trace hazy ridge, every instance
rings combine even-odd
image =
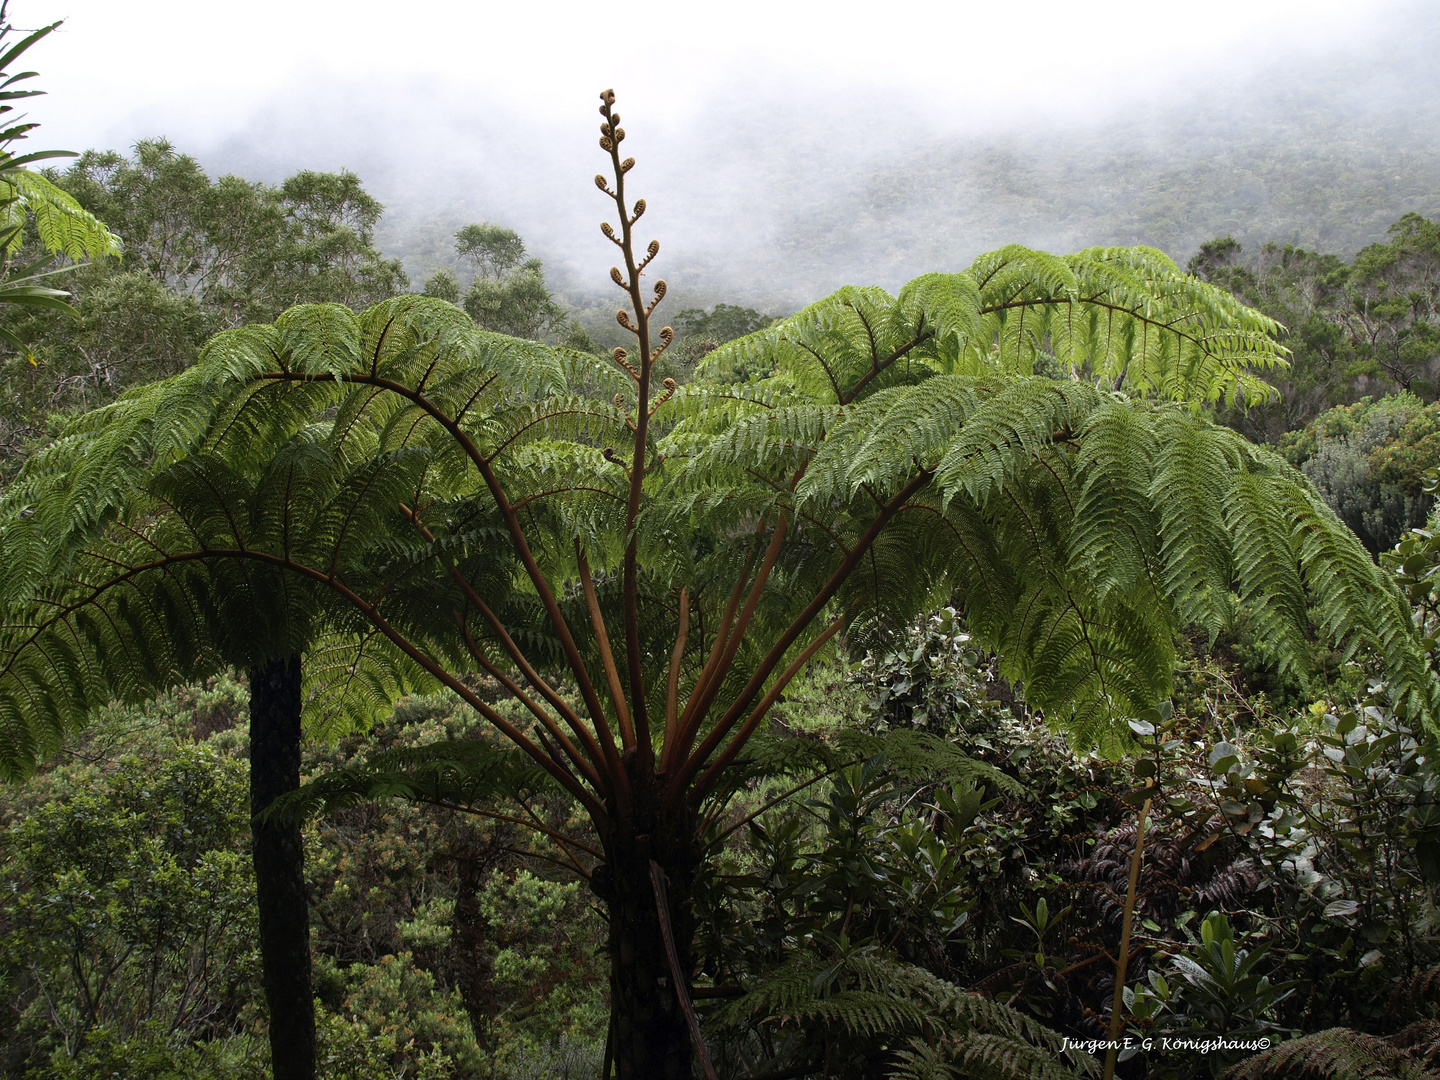
[[[1440,9],[1416,5],[1388,45],[1216,76],[1215,81],[1117,115],[1062,125],[1042,114],[999,133],[984,118],[948,119],[926,112],[923,102],[833,100],[763,82],[740,107],[681,123],[649,126],[635,114],[636,189],[652,207],[640,229],[663,242],[659,265],[681,303],[738,302],[773,311],[791,310],[847,282],[897,286],[922,271],[962,269],[977,253],[1011,242],[1062,251],[1100,244],[1150,243],[1183,262],[1205,239],[1229,233],[1248,247],[1273,240],[1347,255],[1377,239],[1402,212],[1440,213],[1440,74],[1432,59],[1440,45]],[[542,129],[520,126],[500,103],[447,100],[439,86],[433,116],[398,115],[332,86],[300,114],[265,116],[202,158],[210,169],[276,179],[300,159],[319,167],[351,167],[388,206],[377,237],[384,251],[403,260],[414,284],[453,260],[448,238],[461,224],[488,218],[519,230],[569,303],[602,312],[610,302],[605,274],[612,255],[597,229],[607,207],[588,179],[601,160],[582,109],[573,124]]]

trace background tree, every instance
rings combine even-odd
[[[1280,450],[1305,473],[1341,518],[1374,555],[1392,548],[1406,530],[1424,525],[1434,501],[1422,490],[1425,472],[1440,455],[1440,403],[1426,404],[1406,390],[1378,399],[1366,397],[1352,405],[1327,409],[1302,429],[1283,435]]]
[[[523,241],[515,231],[492,223],[475,223],[464,227],[455,234],[455,247],[458,255],[469,262],[482,278],[501,279],[522,263],[526,253]]]
[[[461,293],[459,284],[453,272],[446,268],[442,268],[426,280],[423,290],[424,295],[447,301],[453,304],[459,304]]]
[[[703,358],[722,344],[766,328],[777,320],[752,309],[718,302],[710,311],[700,308],[685,309],[676,314],[673,322],[678,337],[672,350],[666,352],[659,375],[675,377],[679,381],[688,381]],[[724,372],[712,371],[710,376],[742,381],[753,375],[767,373],[733,368]]]
[[[70,269],[79,316],[66,319],[49,312],[9,313],[0,328],[34,343],[29,352],[0,360],[0,377],[9,403],[0,426],[0,445],[13,462],[21,453],[25,441],[46,433],[46,415],[102,405],[129,387],[173,374],[192,364],[205,340],[223,328],[270,319],[297,302],[336,302],[363,306],[408,287],[399,263],[382,258],[371,239],[381,208],[351,173],[300,172],[277,187],[229,176],[211,180],[195,160],[160,139],[139,142],[130,156],[90,151],[64,172],[40,178],[87,216],[111,215],[124,246],[122,259]],[[25,250],[38,250],[44,237],[30,233]]]
[[[464,290],[452,271],[442,268],[427,280],[423,293],[462,306],[482,329],[524,338],[559,342],[582,351],[596,351],[587,334],[570,316],[565,306],[554,298],[546,282],[541,261],[527,257],[523,240],[515,231],[492,223],[473,223],[455,233],[455,252],[472,270],[470,283]]]
[[[1354,340],[1363,344],[1385,375],[1403,389],[1411,389],[1416,379],[1423,379],[1431,397],[1435,394],[1435,367],[1440,355],[1440,306],[1440,227],[1418,214],[1408,213],[1390,227],[1390,242],[1369,245],[1358,253],[1350,272],[1347,293],[1351,310],[1344,316],[1344,324]]]
[[[209,747],[171,748],[152,773],[131,744],[108,771],[82,763],[79,776],[50,778],[63,796],[28,809],[6,836],[4,870],[7,891],[15,900],[5,922],[7,984],[17,1013],[35,997],[49,1003],[48,1018],[66,1057],[81,1057],[97,1029],[132,1035],[148,1024],[213,1036],[234,1030],[244,1009],[255,963],[254,895],[242,839],[246,832],[244,764]],[[7,1076],[20,1073],[13,1039],[4,1066]]]
[[[674,336],[650,323],[666,287],[641,288],[658,243],[638,254],[633,231],[646,206],[626,199],[619,120],[607,91],[600,112],[619,227],[602,226],[622,255],[611,275],[629,301],[616,318],[637,340],[611,362],[488,333],[443,300],[405,296],[356,313],[334,304],[307,307],[215,337],[196,366],[84,420],[31,462],[4,498],[0,592],[7,614],[0,682],[0,762],[20,774],[98,701],[141,693],[227,648],[268,660],[333,634],[342,646],[320,670],[371,704],[405,683],[442,685],[461,697],[586,811],[599,842],[586,871],[609,913],[613,1053],[621,1076],[689,1076],[692,1036],[683,989],[694,973],[692,888],[713,803],[786,686],[847,622],[864,616],[901,623],[939,597],[957,596],[980,642],[1000,652],[1002,673],[1078,741],[1121,750],[1131,738],[1124,721],[1171,693],[1176,629],[1227,625],[1237,597],[1254,611],[1276,662],[1303,667],[1311,634],[1383,659],[1402,708],[1433,717],[1437,691],[1403,599],[1300,474],[1278,456],[1200,418],[1190,404],[1264,394],[1259,372],[1282,361],[1273,323],[1149,249],[1097,249],[1062,258],[1012,247],[982,257],[965,273],[919,277],[898,294],[849,288],[712,355],[714,364],[753,361],[773,375],[744,386],[652,387],[654,365]],[[518,721],[473,690],[475,673],[494,678],[523,708]],[[1058,380],[1031,375],[1042,354],[1062,365]],[[317,719],[341,697],[319,692],[306,698]],[[579,860],[585,841],[559,836]]]

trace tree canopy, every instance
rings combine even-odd
[[[382,208],[352,173],[301,172],[274,186],[233,176],[209,177],[193,157],[179,153],[165,140],[141,140],[130,154],[87,152],[65,171],[31,175],[89,219],[106,220],[124,245],[121,257],[69,268],[66,279],[76,298],[78,314],[66,319],[51,312],[11,312],[3,318],[0,329],[32,343],[28,352],[0,359],[7,398],[6,416],[0,422],[0,450],[17,456],[24,441],[47,432],[47,416],[102,405],[127,388],[175,373],[193,364],[203,343],[218,330],[248,322],[268,321],[298,302],[337,302],[361,307],[405,289],[407,282],[398,262],[384,259],[373,246],[373,230]],[[29,230],[19,258],[48,258],[44,235]],[[84,256],[77,250],[62,253],[67,260]]]

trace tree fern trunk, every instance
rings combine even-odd
[[[255,872],[263,976],[270,1017],[269,1031],[274,1080],[316,1080],[316,1044],[307,902],[304,889],[302,836],[299,823],[284,825],[252,821],[252,848]],[[251,815],[260,813],[276,798],[299,787],[301,724],[301,658],[294,656],[266,661],[250,671]]]
[[[651,822],[630,830],[616,830],[623,834],[593,878],[592,887],[608,906],[613,1058],[618,1080],[691,1080],[692,1044],[686,1017],[677,996],[663,939],[649,860],[655,858],[668,878],[667,908],[682,969],[689,975],[694,926],[689,897],[694,875],[688,833],[675,829],[668,843]]]

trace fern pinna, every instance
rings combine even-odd
[[[0,48],[0,304],[55,310],[72,315],[79,314],[66,300],[70,293],[56,287],[52,279],[86,258],[103,258],[120,253],[120,241],[105,224],[87,211],[65,190],[31,166],[54,158],[78,156],[70,151],[34,151],[17,155],[12,149],[39,125],[15,114],[15,102],[44,93],[18,84],[34,76],[34,72],[11,73],[23,54],[62,25],[57,22],[30,32],[16,43]],[[10,328],[0,326],[0,339],[35,362],[24,342]],[[8,0],[0,0],[0,44],[15,30],[8,17]],[[44,251],[25,264],[15,265],[15,260],[29,240]],[[53,265],[57,256],[71,262]],[[27,227],[33,230],[33,237],[27,237]]]
[[[304,653],[309,722],[320,732],[369,719],[406,687],[449,687],[590,814],[602,853],[588,871],[610,914],[614,1053],[621,1077],[689,1076],[691,1038],[662,938],[668,929],[684,968],[693,932],[689,901],[705,808],[790,680],[850,619],[901,619],[952,596],[1030,701],[1083,742],[1121,749],[1128,717],[1169,695],[1175,628],[1195,623],[1216,630],[1246,601],[1281,664],[1302,664],[1312,634],[1380,661],[1412,710],[1433,716],[1437,692],[1401,597],[1302,477],[1272,453],[1200,417],[1198,403],[1264,395],[1263,371],[1285,361],[1272,323],[1148,249],[1097,249],[1062,258],[1013,247],[981,257],[968,272],[920,277],[898,293],[848,288],[711,355],[715,371],[743,360],[767,374],[748,382],[652,386],[653,366],[674,335],[651,327],[666,286],[641,287],[659,245],[640,251],[634,231],[646,204],[628,201],[622,127],[605,93],[601,142],[611,168],[595,182],[614,204],[620,226],[602,226],[621,256],[611,275],[628,301],[617,317],[636,343],[606,359],[484,332],[447,302],[407,295],[359,312],[321,304],[216,336],[194,368],[84,417],[32,460],[2,498],[0,578],[5,614],[0,690],[0,765],[20,776],[96,706],[227,665]],[[493,677],[523,708],[523,723],[476,695],[468,675]],[[1065,366],[1061,379],[1031,374],[1042,352]],[[658,906],[652,862],[669,883]]]

